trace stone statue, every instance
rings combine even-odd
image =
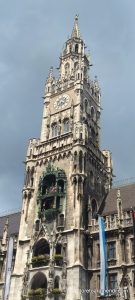
[[[130,299],[129,290],[127,286],[124,286],[123,289],[123,299],[125,300],[129,300]]]

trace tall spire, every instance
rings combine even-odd
[[[72,31],[71,38],[80,38],[80,32],[78,24],[78,15],[76,15],[74,21],[74,26]]]

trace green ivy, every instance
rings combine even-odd
[[[51,208],[52,209],[45,210],[45,217],[48,222],[54,220],[59,212],[57,209]]]

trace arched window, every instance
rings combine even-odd
[[[57,123],[54,123],[52,126],[52,137],[56,137],[58,134],[58,127]]]
[[[85,110],[86,114],[87,112],[88,106],[88,102],[86,98],[85,100],[84,106]]]
[[[34,256],[45,255],[50,255],[50,248],[49,244],[46,240],[42,238],[42,239],[39,240],[34,246],[33,250],[33,254]]]
[[[87,156],[85,152],[84,159],[84,172],[86,172],[87,160]]]
[[[94,182],[94,176],[92,171],[90,171],[90,183],[93,188]]]
[[[62,251],[61,244],[57,244],[56,247],[56,254],[61,254],[61,249]]]
[[[75,62],[74,65],[74,69],[77,70],[79,65],[78,62]]]
[[[95,117],[95,110],[93,106],[91,108],[91,116],[93,120]]]
[[[83,155],[81,150],[79,153],[79,170],[81,174],[82,172],[82,161]]]
[[[81,175],[78,180],[78,193],[81,194],[82,190],[82,180]]]
[[[84,76],[86,79],[87,73],[87,69],[85,65],[84,70]]]
[[[77,151],[75,151],[74,154],[74,172],[76,172],[77,166]]]
[[[59,289],[59,280],[60,282],[59,276],[56,276],[54,282],[54,289]]]
[[[54,192],[56,192],[56,178],[54,174],[49,174],[45,176],[43,180],[42,189],[42,195]]]
[[[69,119],[65,119],[64,122],[64,133],[70,132],[69,131]]]
[[[35,222],[35,231],[39,231],[39,226],[40,222],[38,218]]]
[[[60,214],[59,219],[59,226],[64,226],[64,215],[62,214]]]
[[[26,186],[29,185],[30,179],[30,167],[28,166],[26,173],[25,184]]]
[[[34,165],[31,169],[31,181],[30,179],[31,183],[31,186],[33,186],[34,178]]]
[[[97,211],[97,204],[95,199],[93,199],[92,202],[92,218],[95,218]]]
[[[67,63],[65,65],[65,75],[69,75],[70,69],[70,65],[71,64]]]
[[[64,191],[64,181],[62,180],[58,180],[58,184],[57,182],[58,187],[58,191],[59,193],[63,193]]]
[[[94,140],[95,138],[96,134],[95,136],[95,132],[94,128],[91,128],[91,135]]]
[[[31,290],[35,290],[40,288],[45,290],[46,292],[47,288],[47,281],[46,276],[41,272],[39,272],[35,274],[32,279],[31,282],[30,287],[31,285]]]
[[[78,53],[78,44],[76,44],[75,47],[75,53]]]

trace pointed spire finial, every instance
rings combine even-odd
[[[79,38],[80,38],[80,32],[78,24],[78,15],[76,15],[74,20],[74,24],[71,37],[74,38],[72,37]]]
[[[48,82],[52,82],[54,78],[53,67],[51,65],[49,74],[48,78]]]

